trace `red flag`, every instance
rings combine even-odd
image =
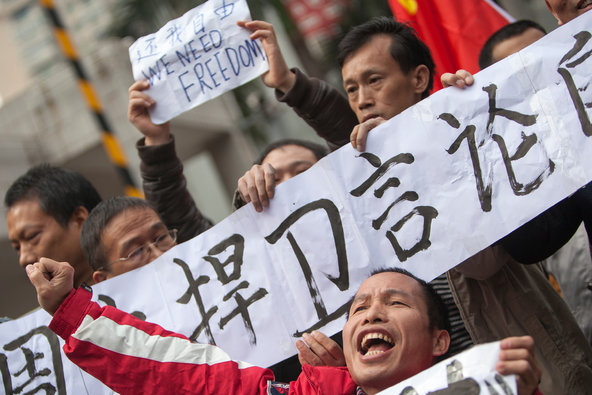
[[[397,20],[410,23],[417,31],[420,38],[427,44],[430,49],[436,65],[436,75],[434,83],[434,90],[441,89],[440,75],[446,72],[454,72],[461,68],[473,73],[479,72],[478,59],[479,53],[483,45],[490,35],[514,19],[490,0],[464,0],[460,1],[440,0],[389,0],[391,8]]]

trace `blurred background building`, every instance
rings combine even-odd
[[[101,145],[99,129],[78,90],[76,76],[61,54],[53,36],[52,27],[37,0],[0,0],[0,141],[0,194],[2,198],[11,183],[31,166],[46,162],[78,171],[91,180],[104,198],[123,194],[123,186]],[[277,139],[291,137],[320,141],[311,129],[287,107],[277,102],[272,92],[257,80],[177,117],[172,123],[178,153],[183,160],[189,188],[201,210],[216,222],[231,213],[231,199],[237,180],[250,166],[260,148]],[[102,101],[105,113],[124,149],[134,181],[141,187],[135,143],[141,136],[127,121],[127,88],[133,82],[127,49],[135,38],[156,30],[167,21],[180,15],[204,1],[118,0],[55,0],[56,8],[75,43],[82,62]],[[347,0],[248,0],[254,18],[262,18],[273,23],[289,66],[299,66],[310,75],[323,78],[339,87],[340,81],[334,60],[335,42],[343,31],[376,15],[392,15],[387,1]],[[4,206],[0,226],[0,315],[15,318],[37,306],[35,294],[8,241]],[[543,0],[499,0],[500,4],[514,17],[534,19],[551,31],[556,25]],[[454,5],[462,6],[462,0]]]

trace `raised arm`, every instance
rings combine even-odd
[[[582,222],[582,214],[589,210],[590,200],[588,204],[588,210],[583,210],[578,203],[578,198],[586,192],[584,187],[571,196],[554,205],[531,220],[499,240],[497,244],[501,245],[517,261],[524,264],[536,263],[551,256],[570,240]]]
[[[173,137],[170,133],[170,126],[168,122],[161,125],[154,124],[149,117],[148,109],[158,104],[144,91],[150,87],[148,81],[136,81],[129,89],[128,120],[145,136],[137,142],[138,153],[141,160],[140,168],[143,182],[143,187],[146,199],[162,218],[168,228],[174,228],[179,230],[178,238],[179,242],[184,242],[198,235],[212,226],[212,222],[201,213],[187,189],[186,180],[183,174],[183,166],[176,153]]]
[[[269,71],[262,75],[262,80],[266,86],[277,90],[283,94],[291,89],[295,82],[295,75],[291,72],[286,63],[278,43],[276,35],[272,24],[264,21],[259,21],[238,21],[238,25],[251,31],[251,39],[255,40],[260,39],[267,57],[269,65]]]
[[[275,89],[276,97],[279,101],[287,104],[308,124],[316,131],[319,136],[326,140],[332,149],[338,148],[350,142],[350,134],[352,130],[358,123],[355,115],[350,108],[346,97],[337,90],[321,80],[309,77],[297,69],[288,69],[280,48],[272,25],[262,21],[243,21],[238,24],[252,31],[251,39],[260,38],[268,59],[270,67],[270,71],[262,76],[263,82],[269,87]]]
[[[170,139],[170,122],[158,125],[153,123],[149,115],[149,109],[157,104],[149,95],[144,92],[150,87],[150,83],[144,79],[133,83],[128,90],[129,95],[128,114],[128,119],[145,137],[145,144],[149,146],[152,145],[158,145],[167,143]]]
[[[66,263],[42,258],[39,262],[27,268],[27,272],[38,293],[40,305],[54,316],[49,328],[65,340],[64,352],[72,362],[120,394],[140,394],[201,393],[205,394],[224,393],[265,393],[268,380],[274,380],[271,371],[244,363],[232,361],[227,354],[218,347],[194,343],[182,335],[168,331],[157,325],[146,322],[110,306],[102,307],[91,301],[91,293],[87,288],[72,289],[72,279],[73,269]]]

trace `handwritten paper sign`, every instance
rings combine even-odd
[[[149,111],[153,123],[161,124],[180,114],[251,80],[268,70],[266,56],[260,43],[249,38],[250,32],[236,25],[237,21],[251,19],[246,0],[211,0],[189,11],[180,18],[170,21],[157,32],[140,38],[130,46],[129,51],[134,80],[150,80],[151,88],[146,91],[158,104]]]
[[[115,394],[110,389],[93,377],[84,372],[70,361],[62,352],[63,341],[47,327],[52,317],[43,310],[38,310],[21,319],[7,322],[0,324],[0,376],[2,383],[0,390],[4,389],[3,394],[7,395],[32,393],[39,393],[63,395],[68,394],[81,394],[100,395]]]
[[[249,204],[203,234],[166,252],[151,264],[94,286],[94,299],[183,334],[199,342],[217,344],[235,359],[267,367],[296,353],[295,340],[303,333],[319,328],[330,335],[342,329],[348,301],[372,270],[385,267],[403,267],[427,281],[463,261],[592,180],[592,127],[590,121],[592,93],[589,89],[592,41],[587,28],[592,25],[592,13],[588,13],[558,29],[525,50],[498,63],[475,76],[475,85],[466,91],[444,89],[372,131],[368,141],[368,152],[361,154],[348,146],[329,155],[303,174],[279,185],[270,209],[258,214]],[[0,324],[0,345],[5,351],[19,335],[4,329],[7,324]],[[17,321],[30,330],[41,325],[27,317]],[[23,368],[22,362],[4,368],[13,374]]]
[[[418,374],[388,389],[381,391],[378,395],[419,395],[434,394],[443,395],[466,394],[495,394],[514,395],[518,393],[515,376],[501,376],[494,370],[499,357],[500,342],[494,342],[475,346],[470,349],[445,360]]]

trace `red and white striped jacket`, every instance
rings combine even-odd
[[[50,328],[65,340],[64,352],[75,364],[120,394],[281,394],[334,394],[353,395],[357,388],[346,368],[304,366],[298,380],[290,383],[289,388],[274,385],[273,373],[269,370],[242,362],[232,361],[226,353],[216,346],[193,343],[184,336],[168,331],[157,325],[142,321],[113,307],[101,307],[91,300],[91,293],[83,288],[72,291],[54,315]]]

